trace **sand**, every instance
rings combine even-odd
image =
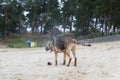
[[[73,64],[73,59],[71,64],[68,68],[66,65],[62,65],[63,59],[63,55],[61,52],[58,56],[58,64],[56,67],[54,64],[54,54],[49,52],[46,52],[44,47],[42,48],[26,48],[20,49],[0,48],[0,80],[120,80],[120,41],[115,41],[111,42],[94,43],[93,42],[91,47],[79,46],[81,45],[77,46],[77,52],[76,50],[78,60],[78,64],[76,68]],[[47,65],[48,61],[52,63],[52,65]]]

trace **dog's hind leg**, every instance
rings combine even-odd
[[[70,55],[70,51],[67,49],[66,48],[65,53],[68,57],[69,59],[67,66],[69,66],[71,62],[72,59]]]
[[[76,51],[76,46],[73,46],[71,50],[74,57],[74,66],[77,66],[77,62]]]

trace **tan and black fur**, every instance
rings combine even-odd
[[[74,66],[77,66],[77,62],[76,51],[76,45],[79,44],[86,46],[92,46],[88,44],[84,44],[79,42],[75,39],[72,38],[68,36],[59,36],[61,37],[57,37],[56,40],[52,41],[48,41],[46,48],[46,51],[51,50],[51,52],[54,51],[55,57],[55,65],[57,65],[57,61],[58,53],[62,53],[60,52],[64,53],[63,64],[64,66],[66,63],[66,55],[67,55],[69,59],[68,62],[67,66],[69,66],[71,62],[72,58],[71,59],[70,51],[71,51],[74,57]]]

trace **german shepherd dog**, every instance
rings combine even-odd
[[[60,52],[64,53],[63,64],[64,66],[66,63],[66,55],[67,55],[69,59],[68,62],[67,66],[69,66],[71,62],[72,59],[70,55],[70,51],[71,51],[74,57],[74,66],[77,66],[77,62],[76,51],[76,45],[79,44],[83,45],[84,46],[92,46],[90,44],[86,44],[79,42],[75,39],[74,39],[69,36],[59,36],[61,37],[57,37],[55,40],[51,41],[48,41],[46,47],[46,51],[51,50],[51,52],[54,51],[55,57],[55,65],[57,65],[57,61],[58,53],[62,53]]]

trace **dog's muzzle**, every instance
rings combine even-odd
[[[48,51],[49,49],[50,48],[46,47],[45,50]]]

